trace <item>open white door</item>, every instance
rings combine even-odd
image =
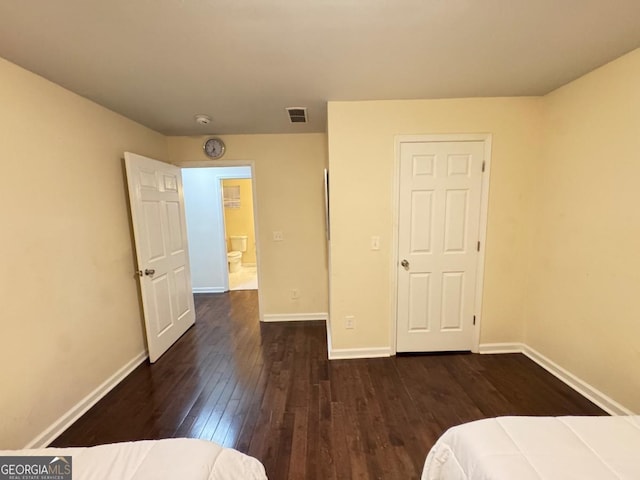
[[[137,259],[150,361],[154,362],[195,323],[195,313],[190,274],[181,171],[178,167],[131,153],[125,152],[125,160]]]

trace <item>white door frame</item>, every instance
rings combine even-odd
[[[251,172],[253,203],[254,231],[255,236],[256,258],[256,262],[258,282],[258,303],[259,321],[264,322],[262,288],[260,287],[263,283],[261,272],[261,261],[258,220],[257,189],[257,184],[255,172],[255,160],[216,160],[215,163],[208,161],[191,161],[175,163],[179,168],[208,168],[231,167],[249,167]],[[222,244],[225,244],[226,240],[224,230],[220,233],[223,240]],[[226,251],[225,256],[224,263],[226,263]],[[227,288],[228,286],[228,275],[227,277]]]
[[[392,212],[393,218],[392,227],[391,274],[390,282],[392,295],[390,318],[392,319],[390,327],[390,347],[392,356],[397,353],[397,333],[398,277],[399,213],[400,183],[400,147],[402,143],[433,142],[449,142],[482,141],[484,145],[484,172],[482,177],[479,234],[480,248],[478,260],[474,306],[476,321],[473,331],[472,352],[476,353],[479,351],[480,329],[482,318],[482,305],[488,208],[490,177],[492,135],[488,132],[478,134],[444,134],[422,135],[396,135],[395,140]]]

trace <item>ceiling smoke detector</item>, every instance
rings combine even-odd
[[[203,114],[199,114],[195,115],[195,120],[198,124],[203,125],[207,125],[212,122],[210,121],[212,120],[210,116]]]
[[[286,107],[287,112],[291,123],[307,123],[307,107]]]

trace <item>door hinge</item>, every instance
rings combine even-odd
[[[473,319],[473,324],[475,327],[476,323],[476,317],[474,314]]]
[[[483,161],[482,166],[482,172],[485,172],[485,167],[486,163],[487,162]]]
[[[480,249],[481,243],[479,240],[477,243],[477,250],[479,253]]]

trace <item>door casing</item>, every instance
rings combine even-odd
[[[393,229],[390,272],[391,276],[390,282],[392,295],[390,317],[390,345],[391,355],[395,355],[397,351],[398,267],[400,259],[398,255],[399,237],[400,161],[400,147],[402,143],[423,142],[454,142],[479,141],[484,143],[484,173],[482,178],[479,233],[480,248],[477,267],[474,306],[476,321],[473,335],[472,352],[476,353],[479,351],[480,331],[482,319],[482,304],[488,209],[490,177],[492,136],[490,133],[478,133],[474,134],[452,134],[396,135],[395,141],[393,187],[393,201],[392,210],[393,214],[392,231]]]

